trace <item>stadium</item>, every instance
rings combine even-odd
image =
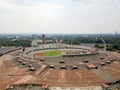
[[[120,0],[0,0],[0,90],[120,90]]]
[[[102,51],[92,47],[81,46],[75,45],[61,44],[56,43],[52,44],[43,44],[36,47],[26,48],[21,48],[23,47],[17,48],[7,48],[3,50],[1,50],[1,57],[4,61],[1,60],[0,70],[1,74],[0,77],[0,81],[3,83],[0,83],[0,87],[7,90],[107,90],[111,88],[118,89],[120,85],[120,70],[119,72],[120,66],[120,57],[119,53],[106,51]],[[6,78],[1,78],[4,76]],[[4,68],[8,68],[7,70]]]

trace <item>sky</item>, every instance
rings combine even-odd
[[[96,34],[103,33],[101,34],[112,33],[116,32],[120,33],[120,0],[0,0],[0,33],[51,33],[78,34]]]

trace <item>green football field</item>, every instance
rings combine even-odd
[[[44,52],[45,56],[61,56],[61,51],[55,50],[57,51],[48,51]]]

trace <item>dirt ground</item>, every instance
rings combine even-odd
[[[29,75],[29,73],[25,71],[27,70],[22,68],[23,69],[21,69],[15,66],[11,59],[12,57],[10,56],[14,53],[13,52],[2,56],[1,58],[0,56],[0,90],[5,90],[5,89],[8,85],[13,84],[19,80],[20,79],[26,76],[27,75]]]
[[[42,83],[46,83],[51,86],[59,86],[70,87],[74,87],[87,86],[91,86],[93,85],[98,86],[105,82],[104,80],[99,77],[95,74],[85,69],[81,70],[61,70],[49,69],[44,72],[38,77],[31,80],[30,81],[30,82],[33,81],[37,83],[41,82]]]

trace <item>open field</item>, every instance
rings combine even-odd
[[[57,51],[50,51],[46,52],[48,51],[45,52],[45,56],[61,56],[61,51],[57,50],[59,51],[55,50]]]
[[[47,56],[45,57],[54,56],[61,56],[61,51],[59,50],[55,50],[53,51],[46,51],[40,52],[35,54],[35,56]]]

